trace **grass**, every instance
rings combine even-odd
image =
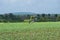
[[[36,22],[34,23],[30,23],[32,24],[26,23],[0,23],[0,40],[60,40],[60,22],[37,22],[39,23]]]

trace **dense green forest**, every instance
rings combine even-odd
[[[36,22],[44,22],[53,21],[57,22],[55,21],[60,21],[60,14],[43,14],[45,13],[41,14],[30,14],[32,15],[28,14],[24,15],[19,14],[21,15],[16,15],[12,13],[7,13],[5,14],[0,14],[0,22],[25,22],[23,21],[32,19]]]

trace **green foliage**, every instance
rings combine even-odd
[[[56,14],[41,14],[31,15],[27,14],[29,15],[14,15],[13,13],[10,13],[6,14],[0,14],[0,22],[24,22],[24,20],[33,20],[36,22],[41,22],[54,21],[60,21],[60,15]],[[28,22],[29,21],[27,21],[27,22]]]

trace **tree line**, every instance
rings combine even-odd
[[[34,19],[35,22],[42,22],[55,21],[60,21],[60,15],[56,14],[42,14],[30,15],[29,14],[25,15],[14,15],[13,13],[10,13],[6,14],[0,14],[0,22],[24,22],[26,20]]]

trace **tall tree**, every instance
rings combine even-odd
[[[42,14],[42,21],[46,21],[45,14]]]
[[[55,14],[55,17],[59,16],[57,15],[59,14]]]
[[[50,17],[52,15],[48,14],[48,19],[46,20],[50,21],[51,20]]]
[[[45,17],[45,14],[42,14],[42,17]]]
[[[30,15],[28,13],[27,18],[28,19],[30,19]]]
[[[56,15],[53,17],[55,17],[55,21],[59,20],[57,19],[58,15],[59,14],[54,14]]]
[[[38,22],[41,21],[40,18],[40,14],[37,14],[37,20]]]
[[[9,20],[8,14],[5,13],[3,16],[1,14],[2,18],[3,23],[4,22],[8,22],[9,21],[8,18]]]
[[[9,13],[9,19],[12,23],[15,19],[15,15],[14,17],[13,13]]]
[[[4,15],[0,14],[0,19],[4,19]]]
[[[0,22],[3,22],[4,16],[5,15],[0,14]]]
[[[48,14],[48,17],[50,17],[50,14]]]
[[[7,21],[9,19],[9,15],[8,14],[4,14],[4,17]]]

